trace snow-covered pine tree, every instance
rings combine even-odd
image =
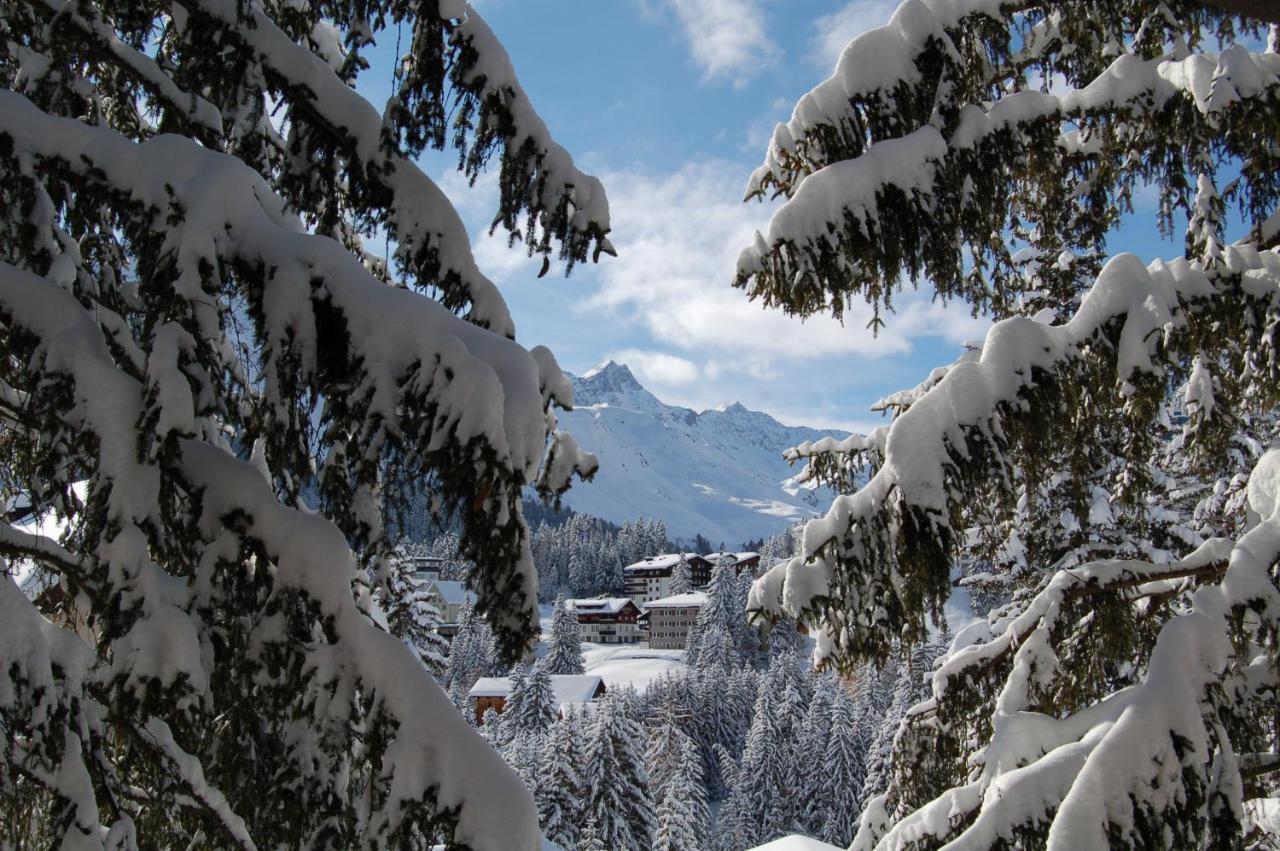
[[[744,842],[748,845],[762,844],[792,831],[803,817],[803,802],[790,792],[802,773],[798,764],[801,736],[807,705],[806,690],[793,675],[799,671],[792,658],[777,657],[773,661],[759,689],[742,755],[730,793],[722,810],[722,816],[731,827],[727,835],[735,842]]]
[[[862,34],[846,48],[832,77],[803,98],[774,136],[747,192],[785,196],[768,229],[740,254],[736,283],[793,314],[842,313],[862,299],[877,327],[905,281],[926,281],[941,298],[961,300],[997,319],[982,344],[896,400],[892,424],[867,437],[797,449],[815,476],[849,484],[850,459],[867,458],[871,476],[806,528],[799,554],[756,581],[749,607],[766,617],[795,616],[817,637],[818,659],[846,669],[925,638],[927,620],[940,618],[971,505],[1012,514],[1023,482],[1044,482],[1057,470],[1092,472],[1099,442],[1117,455],[1118,496],[1135,506],[1154,486],[1147,472],[1170,394],[1194,373],[1198,409],[1239,422],[1274,410],[1280,390],[1280,216],[1280,55],[1259,49],[1266,34],[1258,18],[1237,18],[1223,8],[1280,23],[1275,4],[1146,0],[1006,3],[983,0],[909,0],[886,26]],[[1037,593],[1014,602],[996,635],[955,652],[933,675],[931,697],[910,710],[898,738],[903,767],[884,796],[870,801],[854,847],[987,846],[1012,836],[1025,847],[1216,847],[1238,843],[1247,800],[1266,795],[1265,773],[1272,771],[1280,593],[1271,577],[1280,545],[1275,497],[1280,452],[1272,449],[1253,466],[1247,489],[1253,525],[1162,558],[1092,560],[1043,580]],[[1158,196],[1156,226],[1170,232],[1192,209],[1186,256],[1144,264],[1132,254],[1106,255],[1105,239],[1147,185]],[[1187,458],[1221,456],[1231,431],[1202,416],[1188,421]],[[1216,213],[1215,195],[1233,209],[1228,222]],[[1046,257],[1029,274],[1020,256]],[[997,790],[1039,789],[1030,797]]]
[[[558,708],[555,704],[554,694],[549,673],[538,664],[531,669],[522,665],[519,669],[519,678],[513,677],[513,683],[508,702],[504,710],[505,722],[513,730],[534,735],[540,738],[548,731],[558,714]]]
[[[571,707],[566,713],[555,721],[544,741],[540,773],[536,796],[540,824],[547,837],[565,848],[573,848],[577,840],[587,794],[583,773],[585,762],[583,734],[577,711]]]
[[[645,747],[643,730],[632,714],[629,696],[624,692],[612,692],[595,704],[587,748],[586,788],[588,797],[585,803],[589,818],[598,828],[601,840],[607,848],[622,851],[642,851],[649,848],[653,831],[653,805],[648,790],[648,780],[643,756]]]
[[[671,588],[671,595],[678,595],[687,593],[693,590],[691,571],[685,553],[681,553],[679,561],[672,567]]]
[[[580,629],[576,614],[565,606],[563,597],[558,597],[553,608],[547,654],[539,661],[538,666],[549,674],[562,675],[579,675],[584,673],[584,659],[582,651]]]
[[[691,638],[686,651],[686,661],[693,669],[702,670],[717,666],[728,671],[742,663],[743,657],[739,643],[748,627],[741,615],[742,607],[739,600],[735,569],[723,559],[713,567],[706,591],[708,601],[699,610],[690,633]]]
[[[443,682],[448,663],[450,643],[438,630],[442,620],[441,613],[432,596],[414,579],[412,563],[405,559],[397,559],[392,562],[382,589],[382,597],[388,629],[414,651],[425,666],[439,682]]]
[[[708,848],[708,824],[709,814],[702,777],[701,758],[693,741],[687,737],[682,737],[679,756],[661,794],[656,816],[657,826],[652,851],[703,851]]]
[[[685,744],[693,741],[683,727],[695,720],[687,709],[677,702],[678,694],[674,688],[668,688],[665,700],[658,708],[656,714],[651,716],[656,725],[651,728],[645,753],[645,762],[650,798],[655,802],[662,802],[672,778],[682,770],[680,764],[684,757]],[[702,767],[699,761],[698,771],[699,783],[701,785]]]
[[[802,776],[798,778],[799,784],[803,786],[812,772],[822,766],[831,734],[832,716],[832,705],[837,689],[844,690],[833,675],[828,672],[820,675],[816,680],[800,735],[796,763]],[[798,823],[805,833],[811,835],[820,835],[830,806],[827,788],[821,787],[805,798],[798,808]],[[841,804],[848,807],[848,799]]]
[[[814,797],[821,802],[817,819],[817,835],[828,843],[844,848],[853,839],[858,823],[860,794],[865,772],[865,754],[859,739],[854,699],[845,687],[837,687],[831,706],[828,737],[822,760],[809,768],[815,772],[819,787]]]
[[[533,795],[536,801],[540,793],[542,777],[541,768],[544,737],[533,731],[518,729],[509,723],[510,719],[503,713],[502,734],[505,740],[502,752],[503,758],[521,779]]]
[[[458,630],[452,640],[445,674],[447,683],[451,689],[455,687],[466,693],[479,678],[490,675],[497,661],[494,657],[493,634],[487,622],[477,613],[471,600],[467,598],[459,609]]]
[[[599,829],[594,819],[588,818],[581,832],[576,847],[576,851],[610,851],[610,847],[600,837]]]
[[[457,517],[463,554],[480,566],[468,578],[507,658],[536,634],[536,587],[519,500],[527,486],[553,496],[595,463],[555,428],[554,406],[571,404],[571,387],[545,348],[522,349],[499,290],[477,269],[461,219],[413,158],[426,147],[453,147],[470,179],[492,160],[501,173],[498,222],[523,236],[532,252],[573,264],[609,249],[605,193],[548,134],[484,19],[463,2],[293,4],[194,0],[173,5],[53,0],[0,5],[0,316],[4,494],[64,519],[75,530],[63,541],[0,528],[0,554],[39,563],[62,589],[33,607],[7,576],[0,580],[0,776],[0,844],[82,847],[185,847],[198,837],[220,847],[421,847],[439,839],[476,848],[537,848],[534,802],[450,705],[412,652],[368,617],[392,544],[382,521],[424,488],[441,513]],[[370,46],[403,30],[408,39],[393,98],[379,111],[355,91]],[[88,626],[83,638],[60,627],[74,611]],[[385,237],[390,259],[363,247],[371,236]]]
[[[481,734],[493,749],[500,752],[504,748],[505,742],[503,731],[503,716],[491,706],[486,708],[482,716],[480,728]]]

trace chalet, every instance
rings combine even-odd
[[[465,601],[469,598],[474,604],[475,594],[467,590],[463,582],[457,581],[436,579],[426,583],[426,595],[432,599],[441,614],[441,623],[437,630],[443,636],[452,638],[458,631],[459,612]]]
[[[645,602],[643,606],[649,618],[649,647],[657,649],[685,649],[687,641],[687,637],[700,609],[706,604],[707,598],[705,592],[692,592]]]
[[[627,644],[639,642],[641,636],[639,621],[642,613],[639,607],[629,598],[600,598],[596,599],[571,599],[565,601],[565,607],[574,613],[579,624],[581,638],[586,641],[608,644]]]
[[[689,566],[691,587],[704,587],[709,581],[713,563],[696,554],[664,554],[644,559],[624,568],[626,593],[638,603],[669,596],[672,591],[672,576],[675,566],[683,560]]]
[[[563,713],[568,706],[586,704],[604,695],[606,688],[602,678],[595,675],[550,675],[554,704]],[[476,723],[482,723],[484,714],[491,707],[500,715],[504,709],[513,684],[510,677],[486,677],[479,679],[467,695],[473,701]]]
[[[718,552],[707,554],[704,558],[713,566],[719,564],[721,560],[728,560],[735,568],[736,573],[740,575],[745,570],[750,570],[754,572],[759,568],[760,560],[760,554],[753,552]],[[702,587],[695,583],[694,587]]]
[[[419,583],[424,584],[439,580],[441,571],[444,565],[444,558],[421,555],[409,555],[404,558],[411,565],[414,580]]]

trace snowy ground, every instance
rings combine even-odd
[[[837,847],[818,840],[800,835],[790,835],[756,847],[750,851],[841,851]]]
[[[626,645],[604,645],[584,642],[583,647],[586,673],[600,675],[609,689],[632,687],[641,692],[652,682],[668,674],[678,674],[686,669],[683,650],[651,649],[646,644]]]

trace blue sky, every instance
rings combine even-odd
[[[540,262],[485,234],[495,206],[492,178],[468,187],[446,155],[426,161],[467,222],[478,261],[507,297],[523,345],[547,344],[565,369],[579,374],[607,358],[625,362],[662,400],[701,409],[736,400],[791,424],[866,429],[882,422],[867,409],[880,396],[918,383],[933,367],[953,360],[965,340],[980,339],[986,326],[960,303],[945,307],[932,301],[927,290],[897,298],[897,311],[877,338],[864,328],[866,316],[852,310],[843,325],[821,316],[804,322],[761,307],[730,286],[737,253],[769,219],[771,205],[740,202],[745,181],[762,157],[773,125],[788,118],[795,100],[830,73],[845,42],[864,29],[886,23],[897,3],[890,0],[483,0],[475,4],[507,48],[522,83],[551,130],[584,168],[600,176],[609,192],[616,257],[538,280]],[[1135,251],[1146,259],[1177,253],[1154,233],[1154,215],[1150,210],[1110,245]],[[377,101],[380,75],[390,82],[390,63],[372,69],[364,90]]]

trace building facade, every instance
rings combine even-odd
[[[738,574],[748,570],[754,572],[759,568],[760,554],[753,552],[724,553],[710,553],[705,556],[689,553],[673,553],[649,557],[624,568],[626,594],[642,607],[646,602],[671,596],[673,592],[673,575],[676,565],[683,560],[689,567],[691,589],[704,588],[709,582],[713,567],[725,559],[732,564]]]
[[[734,566],[736,573],[740,575],[744,571],[749,570],[756,573],[760,563],[760,554],[753,552],[718,552],[707,554],[704,558],[713,566],[719,564],[721,560],[726,560]],[[701,587],[696,584],[695,587]]]
[[[705,558],[695,554],[665,554],[647,558],[628,566],[624,570],[626,593],[638,604],[668,596],[672,593],[672,577],[675,566],[682,560],[689,566],[691,587],[696,588],[705,586],[709,582],[712,563]]]
[[[644,606],[649,622],[649,647],[656,649],[686,649],[687,638],[700,610],[706,603],[706,594],[702,592],[692,592],[645,602]]]
[[[435,579],[426,584],[425,593],[440,611],[441,621],[436,632],[451,639],[458,632],[460,611],[465,601],[470,599],[473,605],[476,599],[474,592],[468,591],[461,581]]]
[[[575,614],[579,625],[581,638],[586,641],[605,644],[627,644],[639,642],[641,635],[639,622],[641,610],[631,598],[599,598],[595,599],[571,599],[565,601],[565,606]]]

